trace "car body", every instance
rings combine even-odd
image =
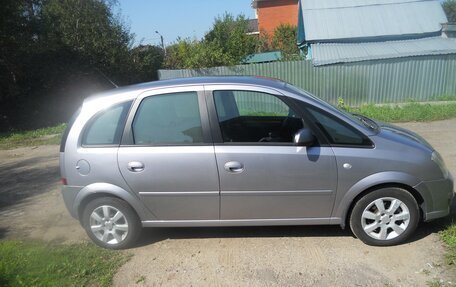
[[[419,221],[428,221],[448,215],[453,193],[453,181],[440,156],[424,139],[410,131],[339,110],[323,101],[282,81],[255,77],[207,77],[160,81],[119,88],[86,99],[70,122],[62,140],[60,158],[64,202],[72,216],[80,220],[90,237],[99,245],[109,248],[123,248],[133,243],[142,227],[293,225],[350,225],[355,235],[370,245],[390,245],[400,243],[412,233]]]

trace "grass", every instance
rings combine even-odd
[[[440,236],[442,240],[446,243],[448,247],[448,251],[446,255],[447,263],[450,265],[456,265],[456,222],[452,222],[446,229],[440,232]]]
[[[66,124],[61,124],[51,127],[44,128],[28,131],[16,131],[0,134],[0,149],[9,149],[24,146],[31,146],[53,144],[59,144],[60,142],[61,136],[64,131],[66,127]]]
[[[439,96],[434,99],[437,101],[456,101],[456,94],[449,94],[445,95]]]
[[[410,103],[402,106],[381,106],[367,105],[355,108],[347,108],[348,111],[361,114],[374,119],[386,122],[401,122],[416,121],[420,122],[441,120],[456,117],[456,103],[441,105],[437,105],[414,103]]]
[[[432,287],[453,287],[454,285],[447,282],[438,281],[436,280],[432,280],[434,281],[429,281],[427,282],[427,286]]]
[[[111,286],[113,277],[118,268],[128,261],[129,256],[122,252],[103,249],[90,244],[55,245],[51,243],[31,242],[7,240],[0,242],[0,286]]]

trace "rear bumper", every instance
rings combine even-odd
[[[454,186],[453,177],[448,173],[448,177],[440,180],[428,181],[422,182],[415,187],[416,191],[417,189],[423,197],[425,202],[422,207],[423,211],[424,221],[428,221],[439,218],[447,216],[450,212],[451,203],[455,196],[454,190]]]
[[[62,187],[62,192],[63,198],[65,205],[69,212],[72,217],[79,220],[78,216],[78,212],[74,207],[74,202],[77,195],[82,188],[83,187],[77,186],[71,186],[65,185],[63,186]]]

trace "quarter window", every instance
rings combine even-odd
[[[332,144],[339,145],[368,146],[372,146],[372,142],[368,138],[358,131],[352,127],[345,123],[319,110],[309,107],[308,109],[311,114],[315,119],[315,124],[319,126],[326,135]]]
[[[198,103],[198,96],[196,92],[184,92],[171,94],[151,96],[142,101],[135,116],[132,127],[134,143],[138,145],[182,144],[203,143],[203,134]]]
[[[89,123],[85,130],[82,142],[83,145],[119,145],[121,138],[127,114],[131,105],[131,102],[128,102],[112,107],[96,115]]]
[[[280,142],[287,143],[291,143],[296,132],[303,127],[303,122],[301,118],[297,116],[297,113],[278,97],[270,94],[260,92],[248,91],[239,91],[226,90],[222,91],[213,91],[214,99],[222,136],[224,142],[235,142],[256,143],[260,142],[269,143],[275,143]]]

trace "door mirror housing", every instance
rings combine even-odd
[[[294,144],[297,146],[308,146],[312,145],[315,141],[315,137],[311,131],[311,130],[307,128],[303,128],[296,133],[294,137]]]

